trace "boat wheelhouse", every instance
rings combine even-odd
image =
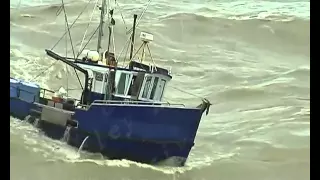
[[[140,36],[143,42],[141,51],[142,51],[140,62],[132,60],[129,63],[127,67],[118,67],[113,53],[104,52],[101,57],[94,51],[87,50],[82,58],[80,59],[65,58],[60,56],[52,51],[46,50],[47,54],[55,59],[60,60],[69,64],[76,69],[84,73],[86,78],[85,79],[86,89],[84,89],[85,95],[81,96],[86,100],[82,104],[89,104],[96,100],[122,100],[143,101],[153,103],[161,103],[166,86],[166,84],[172,79],[169,70],[153,65],[147,65],[141,62],[145,59],[145,49],[150,41],[153,40],[153,35],[142,31]],[[93,54],[97,56],[92,56]]]

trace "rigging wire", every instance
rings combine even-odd
[[[113,47],[113,53],[116,54],[116,50],[115,37],[113,31],[114,27],[113,29],[113,26],[111,26],[112,35]]]
[[[99,29],[101,25],[99,24],[95,30],[93,30],[91,35],[88,41],[87,42],[78,53],[76,59],[78,59],[78,58],[86,47],[90,42],[95,34],[96,34]],[[109,15],[109,13],[106,13],[105,16]]]
[[[146,45],[151,59],[156,69],[156,64],[153,58],[148,44]]]
[[[75,56],[75,52],[74,52],[70,30],[83,13],[88,6],[92,0],[89,1],[82,11],[69,27],[68,23],[67,19],[63,0],[62,1],[63,4],[60,11],[64,11],[66,23],[66,31],[58,41],[51,49],[51,50],[55,48],[57,45],[68,32],[70,40],[70,41],[72,48],[74,59],[78,59],[78,58],[84,49],[86,47],[93,37],[97,32],[100,26],[100,25],[94,30],[87,42],[82,48],[82,46],[85,36],[84,37],[81,43],[77,56]],[[203,99],[203,97],[197,95],[178,88],[172,86],[168,86],[170,87],[181,92],[198,98]],[[143,11],[140,15],[140,16],[135,27],[136,29],[146,11],[151,3],[151,0],[149,0],[147,5]],[[39,74],[32,79],[35,79],[54,65],[59,61],[56,61],[53,63],[47,68]],[[128,50],[129,46],[132,42],[130,41],[131,37],[130,36],[125,44],[128,45],[126,49],[126,53]],[[118,59],[123,52],[126,46],[124,46],[120,52],[117,59]],[[156,64],[155,63],[151,55],[150,49],[148,45],[147,47],[149,52],[152,60],[154,64]],[[126,27],[126,25],[122,12],[121,12],[121,16],[124,23]],[[133,29],[131,27],[127,33],[127,34],[131,33]],[[120,8],[120,11],[122,10],[117,1],[115,1],[117,6]],[[77,74],[77,76],[81,86],[81,82],[78,76]],[[75,90],[77,89],[72,89],[66,88],[69,90]],[[90,21],[91,21],[93,14],[93,12],[90,19]],[[108,21],[109,19],[109,13],[107,13],[108,15]],[[113,38],[113,44],[114,42],[114,36]],[[133,57],[138,53],[136,52],[134,56]],[[114,46],[114,51],[115,49],[115,44]],[[67,52],[67,47],[66,49],[66,54]],[[90,23],[87,28],[88,29]],[[97,0],[96,3],[97,5]],[[87,34],[87,29],[86,32]],[[66,40],[67,42],[67,37]],[[83,86],[82,89],[83,91]]]
[[[70,30],[68,21],[67,14],[65,9],[64,0],[60,0],[62,1],[62,6],[64,14],[65,20],[67,27],[68,32],[70,41],[70,44],[71,46],[74,59],[75,59],[75,53],[72,39]],[[73,68],[79,83],[82,89],[83,89],[83,87],[80,79],[78,73],[77,73],[75,68]]]
[[[113,18],[113,8],[111,11],[112,11],[112,15],[110,11],[110,13],[111,21],[109,22],[109,26],[111,29],[110,34],[111,32],[112,38],[113,52],[115,55],[116,53],[116,46],[115,39],[114,30],[115,20]],[[110,2],[110,0],[109,0],[109,4]]]
[[[173,86],[167,85],[167,86],[179,91],[186,94],[193,96],[197,98],[203,99],[203,97],[197,95],[187,91],[177,88]]]
[[[127,55],[128,55],[129,45],[124,47],[127,47],[124,55],[123,62],[123,66],[124,66],[126,61]],[[125,44],[130,44],[128,42]],[[130,41],[130,38],[129,39]]]
[[[31,79],[30,81],[33,81],[39,77],[44,73],[47,71],[57,63],[59,61],[54,61],[54,62],[42,71]]]
[[[86,30],[83,37],[80,45],[79,50],[80,51],[82,47],[84,41],[88,30],[93,17],[95,11],[99,0],[96,0],[93,10],[90,17],[89,21],[87,25]]]
[[[67,98],[68,96],[69,82],[69,75],[68,66],[66,63],[65,67],[66,66],[67,80]],[[65,54],[66,58],[68,55],[68,38],[67,37],[65,38],[66,42],[65,41],[66,45],[65,43],[66,47],[65,46],[66,50],[65,48],[66,52],[66,56]],[[67,25],[67,21],[66,23],[65,27],[66,31],[68,27]]]
[[[148,8],[151,3],[152,0],[149,0],[147,5],[141,13],[137,22],[135,26],[135,28],[137,28],[140,21]],[[133,51],[137,50],[136,49],[134,46],[134,42],[130,41],[128,44],[128,46],[133,45]],[[130,28],[126,33],[127,35],[131,33],[132,33],[133,29],[134,28]],[[128,40],[132,39],[131,38],[131,37],[130,35]],[[118,5],[119,5],[116,0],[115,0]],[[127,42],[126,43],[127,45]]]
[[[130,42],[131,37],[128,37],[127,42],[126,40],[125,47],[124,45],[118,56],[116,59],[119,59],[121,55],[126,47],[129,48],[129,40]],[[128,46],[126,46],[127,44]]]
[[[97,31],[100,27],[100,25],[99,25],[96,27],[98,28],[91,31],[91,35],[89,39],[85,45],[84,45],[80,51],[80,48],[76,58],[77,60],[78,58],[86,47],[90,42],[93,37],[97,32]],[[80,42],[76,44],[76,46],[80,45],[81,42]]]
[[[147,5],[141,13],[138,20],[137,21],[135,28],[137,28],[139,24],[140,21],[147,10],[149,6],[150,5],[152,0],[149,0]],[[127,35],[131,33],[132,33],[133,29],[134,28],[130,28],[128,32],[127,30],[127,34],[126,32]]]
[[[84,12],[87,8],[92,0],[89,0],[89,1],[77,17],[69,27],[71,29],[73,26]],[[52,50],[55,48],[64,37],[68,32],[69,31],[65,31],[64,33],[60,38],[54,45],[51,49]]]
[[[87,42],[84,46],[79,52],[77,55],[78,56],[74,59],[78,59],[78,58],[81,54],[84,49],[89,43],[90,41],[97,32],[100,27],[100,25],[98,25],[96,29],[95,29],[93,33]]]
[[[127,30],[127,26],[125,21],[124,18],[122,11],[122,9],[118,2],[115,0],[115,2],[116,6],[121,10],[119,11],[122,19],[125,26],[125,30]]]
[[[53,46],[51,49],[52,50],[56,47],[65,36],[68,32],[71,40],[70,31],[70,30],[77,21],[87,8],[92,0],[89,0],[89,1],[77,17],[69,27],[68,25],[67,31],[65,31],[63,35],[60,38]],[[59,61],[55,61],[44,70],[38,74],[34,77],[31,79],[33,80],[37,79],[39,77],[45,72],[56,64]],[[61,12],[63,7],[64,10],[64,4],[63,0],[62,0],[62,4],[61,6],[58,10],[56,14],[59,15]],[[75,69],[74,70],[78,79],[80,85],[83,90],[83,87],[79,77]],[[66,13],[65,16],[66,18]],[[73,52],[74,54],[74,49]],[[74,55],[75,57],[75,54]]]
[[[71,46],[73,55],[75,59],[75,53],[72,39],[70,30],[68,21],[67,14],[65,9],[64,0],[60,0],[62,1],[62,6],[64,14],[65,21],[66,23],[69,36]]]

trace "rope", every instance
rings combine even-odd
[[[76,58],[74,59],[78,59],[78,58],[81,54],[84,49],[88,44],[93,37],[96,33],[98,30],[100,26],[99,24],[98,26],[89,39],[82,49],[80,50]]]
[[[111,26],[112,38],[113,46],[113,50],[114,52],[112,53],[116,54],[116,46],[115,41],[114,30],[113,26]]]
[[[80,17],[84,12],[92,0],[89,0],[89,2],[87,4],[77,17],[69,27],[70,29],[69,30],[72,28],[75,23]],[[52,50],[56,47],[63,38],[68,32],[69,31],[65,31],[63,35],[61,37],[54,45],[51,49]]]
[[[147,5],[140,15],[135,27],[136,29],[138,27],[139,23],[142,18],[144,14],[147,10],[150,4],[151,4],[151,0],[149,0]],[[126,33],[128,34],[132,32],[133,30],[133,28],[129,29],[130,30]]]
[[[174,89],[184,93],[198,98],[203,99],[203,97],[199,96],[194,94],[181,89],[176,88],[176,87],[171,86],[167,86],[173,88]]]
[[[77,17],[70,26],[67,27],[67,31],[65,31],[63,35],[60,38],[54,45],[51,49],[52,50],[57,46],[67,33],[69,33],[70,39],[71,39],[70,33],[70,29],[72,28],[75,23],[80,17],[84,12],[85,11],[92,0],[89,0],[89,1]],[[36,79],[49,69],[57,63],[59,61],[56,61],[51,64],[44,70],[32,78],[31,81],[35,80]],[[79,77],[75,69],[74,70],[76,74],[81,87],[83,90],[83,87]],[[56,13],[59,14],[62,10],[62,6],[64,7],[64,3],[63,0],[62,0],[62,4],[63,3],[60,9],[57,11],[61,11]],[[66,14],[65,15],[66,17]],[[73,49],[73,46],[72,47]],[[74,54],[74,51],[73,52]],[[75,57],[75,54],[74,55]]]
[[[125,26],[125,30],[127,30],[127,26],[124,19],[122,12],[122,9],[117,1],[115,1],[115,2],[117,6],[120,10],[120,14],[122,19]]]
[[[149,0],[147,5],[141,14],[136,24],[136,28],[138,26],[140,21],[147,10],[150,4],[151,4],[151,0]]]
[[[156,64],[153,58],[148,44],[147,45],[148,51],[151,59],[155,67],[156,67]]]
[[[74,58],[75,58],[75,53],[73,44],[71,35],[69,26],[68,21],[67,15],[64,4],[64,0],[60,0],[62,1],[62,6],[64,14],[65,20],[67,27],[68,32],[71,46]]]
[[[129,45],[128,45],[124,47],[128,47],[126,49],[125,55],[123,59],[123,65],[121,66],[125,66],[125,64],[128,52],[129,48]],[[129,44],[127,41],[126,44],[128,43]],[[129,39],[130,41],[130,38]]]
[[[66,63],[66,69],[67,73],[66,71],[67,75],[67,98],[68,96],[69,92],[68,94],[69,84],[69,75],[68,66]],[[65,48],[66,52],[66,56],[65,54],[66,58],[68,55],[68,38],[64,38],[66,39],[66,50]],[[67,23],[65,27],[67,29],[68,28]]]
[[[123,46],[123,47],[118,56],[116,59],[120,58],[120,56],[123,52],[126,46],[127,45]],[[129,44],[129,42],[131,38],[132,37],[129,37],[126,42],[125,44]],[[128,45],[127,47],[129,47]]]
[[[45,72],[49,70],[47,69],[49,69],[59,61],[55,61],[50,65],[49,66],[49,67],[44,70],[31,79],[30,81],[33,81]]]
[[[70,42],[71,46],[74,59],[75,59],[75,53],[72,39],[70,30],[68,20],[67,15],[64,4],[64,0],[60,0],[62,1],[62,6],[64,14],[65,20],[67,26]],[[76,76],[81,87],[83,90],[83,87],[80,79],[74,67],[74,71],[76,75]]]
[[[95,5],[91,14],[91,16],[86,28],[86,30],[84,34],[83,38],[80,45],[79,50],[80,51],[82,47],[84,41],[89,27],[93,17],[93,15],[97,6],[98,2],[98,0],[96,0]]]

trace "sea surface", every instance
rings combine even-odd
[[[10,117],[10,175],[13,180],[189,180],[308,180],[310,176],[310,1],[294,0],[153,0],[139,23],[136,39],[136,48],[140,47],[139,32],[144,31],[154,33],[154,41],[149,44],[155,64],[172,68],[173,79],[165,93],[165,100],[195,106],[201,102],[201,97],[206,97],[213,103],[209,115],[202,118],[193,148],[185,167],[172,167],[169,162],[155,166],[124,160],[108,160],[100,155],[83,152],[69,146],[62,142],[49,139],[31,125]],[[61,0],[10,0],[10,76],[36,81],[45,87],[56,90],[61,86],[69,89],[69,94],[78,95],[80,87],[72,69],[68,68],[63,64],[47,57],[44,50],[52,48],[66,30],[65,18],[63,12],[59,12]],[[86,43],[99,21],[99,11],[93,11],[97,0],[64,0],[69,27],[88,3],[90,4],[71,29],[71,34],[75,52]],[[134,12],[139,15],[148,4],[147,0],[117,0],[109,5],[114,8],[115,24],[115,44],[116,54],[120,54],[128,38],[126,33],[131,27]],[[73,56],[70,39],[63,38],[54,50],[63,55]],[[95,35],[87,47],[96,50],[97,39]],[[102,44],[106,47],[107,37]]]

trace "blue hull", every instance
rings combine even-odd
[[[16,117],[20,119],[23,119],[30,114],[30,110],[36,107],[33,103],[31,103],[15,98],[10,98],[10,115]]]
[[[86,137],[88,137],[84,144],[82,149],[86,151],[96,153],[100,153],[105,156],[109,159],[128,159],[134,161],[151,164],[155,164],[168,158],[173,157],[178,157],[177,160],[178,160],[175,164],[179,166],[183,166],[187,158],[192,146],[186,147],[182,147],[175,143],[162,143],[150,142],[134,141],[126,139],[122,139],[102,138],[97,135],[81,131],[75,128],[71,128],[68,132],[70,133],[65,140],[70,145],[79,148]],[[56,139],[64,139],[66,128],[41,121],[37,126],[37,127],[44,131],[47,136]]]
[[[126,159],[145,163],[154,164],[172,157],[178,157],[179,161],[176,165],[183,166],[193,145],[200,120],[202,114],[199,109],[176,108],[170,107],[171,108],[135,105],[116,105],[112,104],[96,105],[93,104],[88,110],[76,109],[73,117],[78,123],[78,127],[70,127],[58,125],[42,120],[38,121],[37,126],[48,136],[54,139],[62,139],[65,135],[67,128],[69,131],[67,141],[69,145],[79,148],[86,137],[89,136],[84,144],[83,149],[90,152],[98,152],[111,159]],[[39,107],[35,104],[24,101],[17,98],[10,98],[10,114],[22,119],[31,114],[31,109],[37,109],[41,111],[41,107]],[[28,119],[32,122],[33,119]]]

